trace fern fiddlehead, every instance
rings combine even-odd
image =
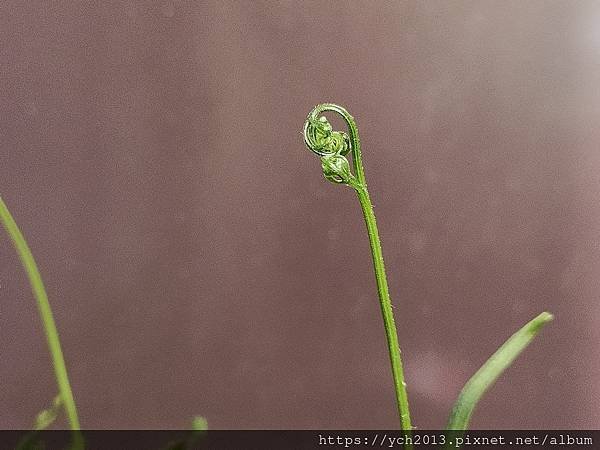
[[[344,107],[330,103],[317,105],[310,113],[304,125],[304,138],[306,146],[320,157],[323,174],[328,181],[338,184],[345,184],[355,189],[361,206],[369,237],[380,304],[386,335],[395,389],[397,406],[402,429],[408,432],[412,429],[407,394],[399,345],[386,276],[379,235],[364,173],[358,130],[354,119]],[[349,134],[334,130],[323,113],[334,112],[340,115],[347,125]],[[350,164],[346,156],[351,153],[354,173],[350,170]]]

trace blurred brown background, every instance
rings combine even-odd
[[[324,181],[318,159],[304,148],[300,132],[306,115],[315,104],[329,100],[346,106],[359,122],[367,177],[376,209],[405,362],[414,424],[420,428],[441,428],[463,383],[510,334],[544,309],[557,317],[484,398],[473,418],[474,428],[598,428],[600,421],[600,305],[600,127],[600,4],[592,1],[316,2],[270,1],[56,2],[10,0],[0,4],[0,192],[23,230],[38,261],[54,310],[84,428],[184,428],[195,413],[206,416],[211,428],[391,428],[397,426],[392,383],[366,233],[357,201],[351,189]],[[26,428],[57,391],[35,302],[10,241],[0,233],[0,428]]]

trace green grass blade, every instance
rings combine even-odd
[[[523,350],[527,347],[543,326],[552,320],[553,316],[547,312],[543,312],[524,326],[506,341],[486,362],[472,377],[463,388],[452,410],[447,428],[449,430],[466,430],[475,407],[482,396],[493,384],[498,378],[512,363]]]
[[[192,430],[200,432],[207,431],[208,429],[208,422],[206,418],[202,416],[194,416],[192,420]]]
[[[32,254],[24,237],[1,197],[0,198],[0,220],[10,237],[17,251],[18,255],[27,274],[34,295],[37,301],[38,308],[44,328],[58,386],[59,392],[70,426],[71,430],[79,430],[80,426],[76,408],[68,377],[65,363],[56,326],[42,279]]]
[[[191,424],[191,430],[188,436],[185,438],[177,441],[171,442],[165,447],[162,449],[167,450],[190,450],[197,447],[197,443],[199,439],[203,437],[208,429],[208,423],[206,418],[202,416],[193,416]]]
[[[62,410],[62,399],[60,395],[57,395],[53,400],[52,405],[48,408],[40,412],[36,417],[34,425],[34,430],[38,431],[46,429],[55,421]]]
[[[57,418],[63,410],[62,400],[60,395],[57,395],[53,400],[50,407],[41,411],[36,417],[32,431],[23,436],[15,448],[15,450],[44,450],[44,445],[40,438],[40,431],[48,428]]]

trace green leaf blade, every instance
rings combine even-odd
[[[22,233],[0,195],[0,223],[5,229],[12,241],[29,280],[33,294],[36,300],[52,361],[60,397],[70,425],[71,430],[80,430],[78,415],[69,380],[58,332],[43,281],[32,253]],[[79,435],[75,434],[77,440]]]
[[[192,420],[191,426],[193,431],[200,431],[200,432],[209,430],[208,429],[208,422],[206,418],[202,416],[194,416]]]
[[[53,400],[51,407],[48,408],[41,411],[36,417],[34,425],[34,430],[38,431],[47,429],[55,421],[62,410],[62,399],[60,395],[57,395]]]
[[[452,410],[446,430],[467,430],[473,411],[482,396],[495,382],[499,377],[523,351],[546,324],[553,320],[553,315],[547,312],[543,312],[525,325],[508,339],[486,362],[471,378],[464,386]]]

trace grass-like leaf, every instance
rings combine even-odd
[[[43,430],[47,428],[55,421],[62,410],[62,400],[60,395],[57,395],[53,400],[52,405],[46,409],[41,411],[37,416],[35,420],[34,426],[34,430]]]
[[[39,440],[39,431],[47,429],[55,421],[62,410],[62,400],[60,395],[57,395],[53,400],[52,405],[48,408],[41,411],[36,417],[32,431],[25,435],[19,442],[14,450],[44,450],[44,443]]]
[[[23,235],[4,202],[0,196],[0,222],[5,228],[13,243],[30,283],[38,308],[44,329],[58,387],[60,399],[60,404],[64,409],[71,429],[75,431],[73,435],[73,448],[83,448],[83,442],[81,434],[77,432],[80,428],[77,411],[70,384],[57,329],[46,291],[35,260]],[[44,420],[50,418],[45,416]]]
[[[187,436],[183,439],[169,443],[163,450],[189,450],[196,447],[198,440],[203,437],[205,433],[208,429],[208,422],[206,418],[202,416],[194,416],[191,423],[191,430]]]
[[[452,410],[447,428],[449,430],[466,430],[475,407],[482,396],[494,383],[498,378],[512,363],[523,350],[527,347],[543,326],[552,320],[553,316],[547,312],[543,312],[528,323],[507,340],[486,362],[472,377],[463,388]]]
[[[198,432],[207,431],[208,429],[208,422],[206,418],[202,416],[195,416],[192,420],[192,430],[195,431],[200,431]]]

